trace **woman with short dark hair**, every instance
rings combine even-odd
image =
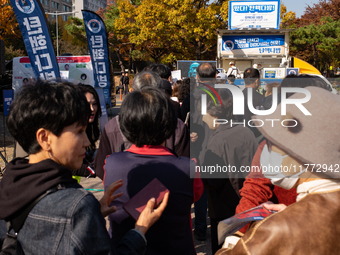
[[[171,151],[164,146],[165,142],[175,131],[177,120],[174,108],[166,94],[156,88],[146,87],[140,90],[136,90],[128,94],[123,101],[119,115],[119,122],[122,133],[133,145],[125,151],[112,154],[106,158],[104,184],[105,188],[118,178],[123,179],[124,184],[120,191],[124,194],[113,203],[117,208],[117,213],[109,215],[110,227],[110,232],[114,244],[120,241],[123,235],[134,226],[134,220],[122,209],[122,205],[128,201],[156,177],[170,192],[168,206],[160,220],[146,235],[148,241],[147,254],[196,254],[193,243],[190,216],[191,204],[200,197],[203,191],[201,179],[190,179],[190,165],[195,163],[188,158],[175,156]]]
[[[119,114],[119,119],[120,127],[123,133],[128,140],[138,147],[141,147],[145,145],[152,145],[156,146],[160,145],[174,133],[177,123],[177,117],[171,102],[170,101],[167,96],[158,89],[154,88],[146,88],[131,94],[128,99],[123,101],[120,113]]]
[[[0,190],[0,218],[10,222],[15,230],[14,221],[19,222],[24,219],[21,229],[13,231],[9,229],[9,235],[16,236],[19,244],[16,251],[23,254],[144,254],[146,243],[144,234],[148,229],[160,216],[166,205],[168,194],[161,205],[155,210],[153,200],[149,201],[147,207],[141,214],[136,223],[135,230],[129,232],[115,252],[110,244],[110,238],[106,229],[104,217],[116,210],[108,204],[120,194],[113,195],[114,191],[122,185],[121,180],[113,183],[106,191],[102,199],[98,202],[92,193],[85,191],[72,177],[72,172],[80,167],[85,156],[86,147],[90,144],[85,131],[91,112],[88,102],[79,87],[67,82],[48,82],[39,80],[36,84],[25,85],[18,91],[10,107],[10,111],[7,120],[7,126],[11,134],[24,150],[29,153],[29,159],[21,158],[15,158],[9,163],[1,181]],[[27,210],[31,212],[24,217],[23,213]],[[47,195],[41,200],[43,194]]]

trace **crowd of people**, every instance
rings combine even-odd
[[[264,95],[258,92],[261,85],[260,73],[255,67],[244,70],[245,89],[241,90],[233,83],[239,71],[231,61],[227,83],[236,89],[223,87],[215,66],[209,62],[198,65],[196,77],[184,78],[173,83],[170,68],[162,64],[155,64],[136,74],[132,82],[133,91],[124,98],[119,115],[111,119],[100,134],[98,119],[101,114],[98,95],[91,85],[74,85],[64,81],[49,82],[39,81],[21,88],[11,105],[7,126],[13,137],[29,155],[29,159],[17,158],[10,162],[0,184],[0,218],[9,222],[9,233],[17,237],[17,249],[26,254],[196,254],[193,239],[205,240],[207,233],[207,212],[210,218],[212,254],[334,254],[340,250],[338,217],[340,209],[336,199],[340,194],[339,168],[340,156],[338,137],[340,97],[329,92],[322,79],[308,75],[288,76],[279,84],[267,84]],[[223,247],[218,236],[218,225],[220,221],[262,204],[266,208],[276,212],[262,220],[243,227],[238,234],[240,238],[235,246]],[[156,177],[169,191],[159,206],[155,208],[155,199],[151,198],[136,222],[122,207]],[[72,175],[91,176],[103,179],[105,194],[99,201],[72,178]],[[192,225],[191,216],[191,205],[194,204],[195,220]],[[22,211],[26,211],[23,224],[17,226],[18,218],[23,218]],[[110,221],[110,229],[106,229],[104,216]],[[215,171],[219,168],[230,167],[235,170]],[[242,115],[236,111],[236,106],[244,109]],[[280,102],[286,107],[283,114]],[[236,104],[243,97],[244,103]],[[271,124],[262,124],[271,119]],[[124,74],[121,85],[126,80]],[[272,167],[276,171],[266,171]]]

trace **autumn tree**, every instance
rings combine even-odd
[[[14,49],[14,46],[12,45],[7,46],[9,47],[5,47],[5,60],[10,60],[16,57],[26,56],[25,55],[25,54],[24,50],[18,49]]]
[[[320,25],[311,24],[311,25],[298,28],[297,30],[291,33],[291,43],[290,48],[294,55],[298,56],[303,59],[309,62],[312,62],[314,66],[318,69],[327,69],[327,66],[330,66],[332,62],[337,62],[340,56],[335,54],[336,51],[339,46],[340,42],[340,20],[335,21],[330,17],[325,17],[320,20]]]
[[[67,21],[68,22],[63,22],[59,23],[59,19],[58,22],[58,26],[60,23],[58,34],[59,32],[59,50],[60,54],[67,53],[71,53],[74,55],[86,55],[88,52],[88,48],[87,39],[85,35],[80,32],[76,34],[75,30],[79,31],[83,31],[82,30],[79,26],[81,27],[83,23],[80,19],[76,18],[76,22],[73,18],[75,17],[69,17]],[[54,28],[52,33],[52,37],[56,36],[55,35],[55,28]],[[51,28],[55,26],[55,23],[51,25]],[[72,32],[69,31],[70,28]],[[85,33],[85,29],[83,32]],[[76,24],[78,25],[73,25]]]
[[[281,4],[280,13],[280,17],[281,21],[280,28],[284,29],[291,28],[295,28],[296,14],[296,13],[292,11],[288,11],[287,13],[287,9],[285,5],[283,4]]]
[[[61,30],[61,38],[59,38],[59,52],[61,56],[64,53],[70,53],[76,56],[79,55],[84,55],[88,54],[88,48],[87,41],[81,41],[69,33],[67,31],[65,27],[67,24],[71,24],[71,20],[69,20],[65,23],[62,23]]]
[[[69,34],[66,28],[67,27],[71,24],[71,17],[69,17],[69,20],[65,22],[62,18],[61,16],[56,16],[58,19],[58,26],[56,26],[56,21],[54,22],[48,22],[49,29],[51,33],[51,38],[52,42],[55,52],[57,52],[57,47],[58,49],[58,55],[62,55],[64,53],[70,53],[74,55],[83,55],[87,53],[88,51],[87,43],[85,44],[84,40],[80,40],[80,38],[73,36],[70,32]],[[57,39],[57,35],[58,34],[58,41]],[[57,40],[58,42],[58,48],[57,45]],[[57,29],[58,29],[58,33],[57,33]]]
[[[11,45],[15,48],[13,49],[21,50],[25,50],[24,42],[23,41],[21,32],[12,7],[9,0],[0,0],[0,38],[4,41],[6,46],[8,47]]]
[[[307,5],[304,13],[301,17],[297,22],[297,27],[300,27],[312,24],[312,23],[316,25],[320,24],[323,17],[330,17],[334,20],[339,20],[340,18],[340,0],[321,0],[317,3],[313,4],[313,6]]]
[[[329,70],[329,67],[338,61],[340,57],[338,48],[340,45],[340,20],[335,21],[330,17],[324,17],[320,20],[320,24],[318,27],[319,31],[323,36],[322,40],[317,47],[320,53],[319,58],[319,62],[320,70]]]
[[[166,62],[170,63],[178,59],[201,59],[203,55],[216,44],[216,29],[221,27],[221,23],[218,18],[219,10],[220,7],[214,4],[209,5],[209,1],[203,0],[143,0],[139,6],[135,6],[126,0],[118,0],[117,2],[120,13],[119,18],[116,23],[116,30],[128,32],[128,40],[136,46],[140,48],[140,53],[144,52],[156,62]]]
[[[122,38],[128,36],[128,41],[138,47],[156,62],[160,62],[161,58],[166,54],[174,41],[172,39],[172,29],[169,23],[167,14],[168,10],[164,5],[164,1],[152,0],[143,0],[139,6],[132,5],[129,1],[123,0],[118,0],[117,4],[120,12],[120,16],[116,23],[116,28]]]
[[[228,24],[229,14],[229,0],[226,0],[225,2],[224,0],[220,9],[220,15],[222,19],[222,21],[223,19],[225,23]]]
[[[121,66],[123,66],[123,59],[128,55],[129,71],[132,67],[133,61],[138,70],[139,63],[141,59],[147,59],[145,52],[141,50],[141,45],[136,46],[136,42],[129,40],[139,33],[139,28],[135,24],[136,9],[142,2],[138,1],[118,0],[116,4],[107,9],[105,15],[105,19],[107,26],[111,32],[112,36],[115,40],[114,44],[115,50],[117,53],[118,60]],[[123,67],[121,71],[124,71]]]
[[[131,4],[136,6],[141,4],[142,2],[142,0],[130,0]]]
[[[215,4],[205,0],[189,1],[191,0],[185,0],[183,1],[179,1],[177,8],[171,8],[168,12],[169,20],[174,27],[174,39],[181,41],[183,46],[187,46],[188,53],[192,53],[191,58],[193,57],[197,60],[201,60],[203,55],[216,45],[217,29],[225,28],[224,22],[218,18],[221,6]],[[165,3],[174,1],[167,0]],[[181,47],[182,51],[183,47]]]

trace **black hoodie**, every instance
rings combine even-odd
[[[29,164],[27,159],[20,158],[16,158],[9,163],[6,167],[6,170],[0,183],[0,219],[4,219],[7,221],[16,216],[27,206],[47,190],[59,184],[70,184],[78,182],[73,179],[71,170],[61,165],[50,159],[44,160],[35,164]]]

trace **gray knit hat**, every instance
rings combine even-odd
[[[305,115],[297,106],[289,104],[287,106],[286,116],[281,116],[281,105],[280,103],[274,113],[266,116],[252,116],[256,126],[260,126],[264,122],[263,126],[258,128],[261,133],[270,141],[288,153],[293,157],[306,164],[317,164],[314,168],[313,172],[317,174],[321,172],[333,178],[340,178],[340,95],[335,95],[324,89],[316,87],[306,87],[311,93],[311,99],[302,105],[313,115]],[[305,98],[306,94],[297,93],[288,98],[295,99]],[[272,122],[267,119],[276,119],[281,121],[275,121],[272,128]],[[296,126],[294,127],[284,127],[282,123],[286,126]]]

